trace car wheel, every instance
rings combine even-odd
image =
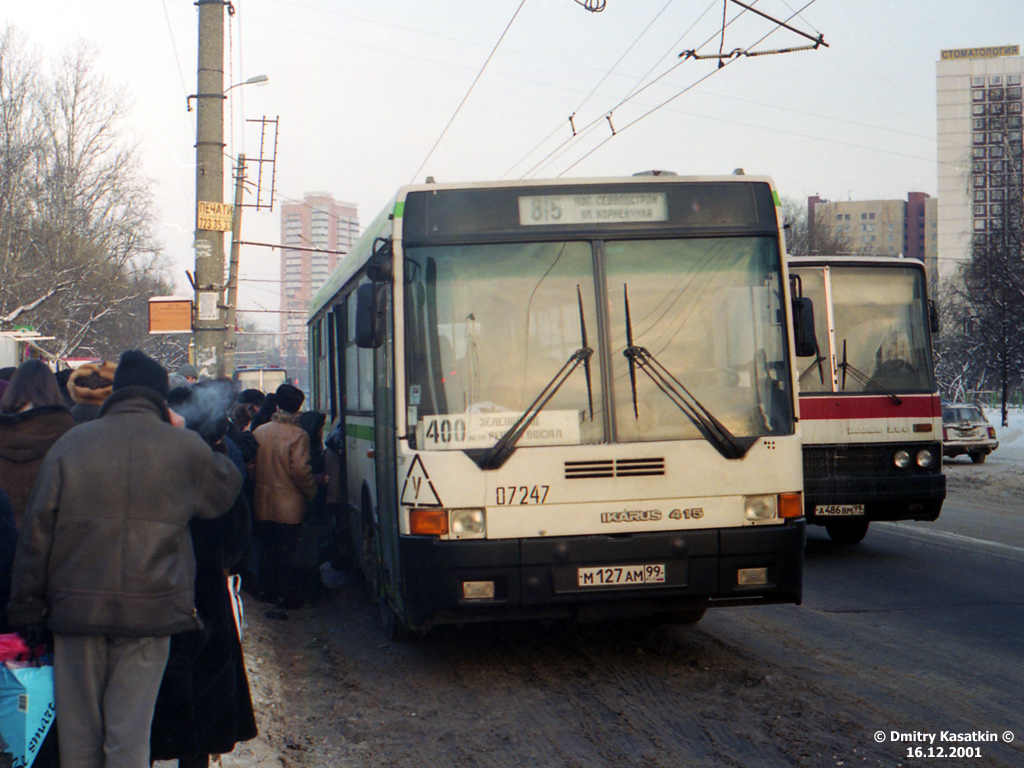
[[[984,462],[988,454],[981,452],[973,452],[969,454],[971,459],[974,463],[979,464],[984,463]]]

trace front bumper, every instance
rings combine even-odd
[[[815,506],[822,505],[865,504],[865,519],[874,521],[921,520],[933,520],[938,517],[946,492],[946,479],[942,473],[916,475],[804,477],[804,493],[805,513],[810,524],[822,524],[844,518],[815,515]]]
[[[962,441],[956,440],[948,441],[943,443],[943,455],[950,457],[955,457],[966,454],[977,453],[989,454],[997,449],[999,445],[998,440],[983,439],[974,441]]]
[[[413,628],[460,622],[536,618],[620,618],[683,610],[708,600],[713,604],[801,603],[806,522],[800,518],[781,525],[718,530],[487,541],[441,541],[431,537],[403,536],[398,543],[403,575],[402,607],[406,623]],[[578,568],[606,567],[665,564],[666,583],[640,586],[579,587]],[[466,600],[463,596],[464,581],[494,581],[495,598]],[[767,585],[742,586],[737,583],[738,569],[766,568]]]

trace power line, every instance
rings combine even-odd
[[[671,67],[639,88],[635,85],[628,93],[603,115],[595,119],[582,130],[578,132],[574,129],[573,136],[567,139],[527,171],[523,176],[523,179],[530,175],[549,165],[559,155],[563,154],[569,144],[574,142],[577,138],[605,120],[612,126],[611,115],[617,110],[669,75],[682,64],[685,59],[681,59]],[[677,41],[676,46],[691,31],[710,10],[714,6],[714,1]],[[723,25],[721,33],[724,37],[724,30],[733,24],[746,11],[743,11],[730,21],[723,20]],[[700,50],[718,36],[720,32],[716,32],[694,50]],[[676,95],[678,96],[695,85],[707,78],[706,76]],[[653,65],[638,82],[642,82],[650,73],[654,69]],[[763,37],[754,46],[778,29],[777,28]],[[612,128],[612,137],[617,132]],[[606,140],[597,146],[605,144]]]
[[[739,57],[732,57],[724,61],[720,61],[718,67],[671,97],[626,124],[613,133],[561,172],[559,176],[563,175],[598,150],[618,134],[635,125],[678,98],[716,73],[721,72],[724,67],[737,61]],[[776,22],[777,26],[745,49],[749,51],[754,48],[781,28],[791,29],[786,23]],[[804,6],[787,18],[786,22],[791,20],[817,1],[809,0]],[[734,20],[740,16],[742,12]]]
[[[420,166],[414,174],[410,182],[413,183],[425,166],[468,99],[470,95],[513,23],[525,4],[526,0],[522,0],[512,16],[474,80],[467,92],[451,117],[435,143]]]

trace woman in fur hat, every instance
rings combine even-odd
[[[95,363],[86,363],[74,370],[68,379],[67,390],[75,404],[70,410],[75,423],[90,421],[95,418],[103,404],[111,396],[116,365],[106,361]]]

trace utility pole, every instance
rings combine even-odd
[[[232,220],[232,235],[227,286],[226,323],[224,338],[224,375],[232,376],[235,366],[235,332],[237,319],[237,287],[241,238],[241,226],[246,158],[244,154],[238,155],[235,173],[234,206]]]
[[[195,0],[199,10],[196,169],[195,305],[196,309],[194,321],[195,363],[201,378],[218,378],[224,375],[224,349],[225,321],[223,295],[224,285],[224,250],[223,231],[231,226],[223,226],[223,162],[224,140],[223,112],[224,88],[223,74],[224,48],[224,0]]]

